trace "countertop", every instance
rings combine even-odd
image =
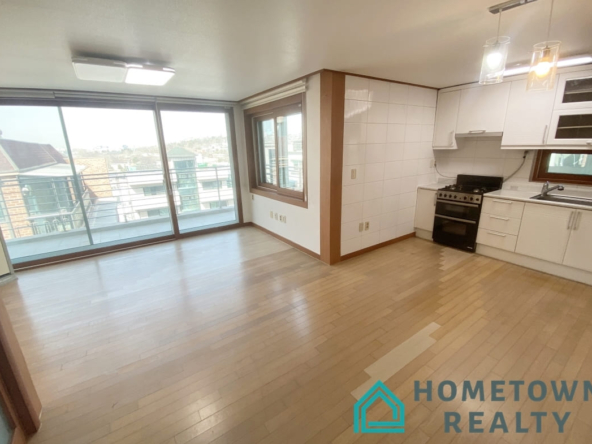
[[[557,202],[553,202],[531,199],[534,196],[540,194],[540,191],[524,190],[502,189],[493,192],[487,193],[483,196],[488,197],[519,201],[537,204],[548,205],[592,211],[592,206],[567,203]],[[562,192],[553,191],[549,194],[560,196],[565,196],[582,197],[592,199],[592,192],[579,190],[570,190],[568,189]]]

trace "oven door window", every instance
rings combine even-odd
[[[436,214],[462,219],[474,221],[478,220],[480,212],[478,205],[465,204],[461,203],[452,203],[437,201],[436,208]]]

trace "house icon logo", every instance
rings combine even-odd
[[[377,381],[359,400],[354,406],[354,433],[404,433],[405,418],[405,408],[403,403],[392,392],[389,388],[384,385],[381,381]],[[367,416],[367,410],[380,398],[392,411],[392,421],[368,421]]]

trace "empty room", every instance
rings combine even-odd
[[[592,442],[592,3],[588,0],[366,0],[0,0],[0,444],[305,444],[399,443],[586,444]]]

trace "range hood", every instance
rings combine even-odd
[[[490,140],[501,139],[503,135],[503,132],[488,132],[484,130],[478,130],[474,131],[470,131],[466,133],[456,133],[454,137],[458,140],[460,139],[483,140]]]

